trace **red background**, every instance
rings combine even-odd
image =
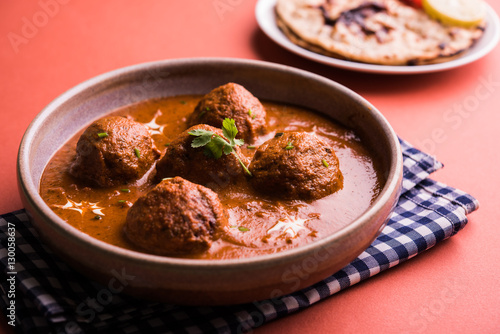
[[[259,30],[254,15],[255,0],[223,0],[143,1],[121,0],[95,1],[72,0],[0,1],[0,126],[0,214],[23,208],[17,193],[15,167],[17,150],[24,130],[39,111],[62,92],[83,81],[104,72],[134,64],[162,59],[215,56],[257,59],[282,63],[314,72],[335,80],[356,91],[375,105],[387,118],[401,137],[432,154],[445,164],[445,168],[432,175],[435,179],[470,193],[480,200],[481,208],[470,216],[469,224],[458,235],[417,257],[296,314],[263,326],[256,333],[285,332],[289,334],[310,332],[373,333],[439,333],[500,333],[500,296],[497,280],[500,275],[498,235],[500,231],[497,215],[500,179],[497,167],[500,163],[499,127],[500,121],[500,48],[496,48],[485,58],[464,67],[440,73],[404,76],[388,76],[350,72],[307,61],[278,47]],[[489,0],[490,5],[499,13],[500,3]]]

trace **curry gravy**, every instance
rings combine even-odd
[[[290,248],[322,238],[343,228],[366,210],[381,190],[381,176],[376,163],[354,132],[339,125],[326,117],[302,108],[273,102],[262,102],[267,112],[267,134],[258,138],[253,146],[242,145],[242,153],[251,159],[256,147],[279,132],[294,131],[314,132],[333,147],[339,160],[344,179],[343,189],[321,199],[307,202],[298,200],[289,201],[279,200],[256,193],[247,182],[232,184],[226,179],[215,180],[211,186],[218,194],[229,215],[229,223],[224,229],[225,235],[214,243],[206,253],[186,256],[191,258],[214,259],[241,258],[276,252]],[[155,186],[153,182],[154,167],[141,179],[132,184],[125,184],[110,188],[92,188],[73,178],[67,170],[76,153],[76,143],[83,130],[72,138],[55,154],[46,167],[41,179],[40,190],[41,196],[54,212],[77,229],[107,243],[132,250],[142,251],[130,243],[122,234],[128,208],[142,195]],[[191,113],[202,96],[178,96],[145,101],[119,109],[111,114],[129,116],[147,126],[158,148],[164,153],[170,143],[178,134],[187,129],[186,118]]]

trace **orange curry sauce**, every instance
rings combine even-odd
[[[189,258],[218,259],[247,257],[276,252],[316,240],[339,230],[347,225],[367,209],[381,190],[381,177],[374,160],[354,132],[341,126],[327,118],[303,108],[270,102],[263,102],[267,115],[267,134],[256,139],[256,147],[279,132],[294,131],[314,132],[333,147],[339,160],[344,179],[343,189],[319,200],[306,202],[298,200],[288,201],[279,200],[259,195],[246,182],[231,184],[226,180],[216,180],[219,198],[228,211],[229,223],[222,238],[214,242],[209,250],[202,254],[184,256]],[[71,177],[67,170],[76,153],[76,144],[83,128],[56,153],[46,167],[41,180],[40,189],[41,196],[55,213],[77,229],[107,243],[141,252],[124,237],[123,228],[128,208],[142,195],[155,186],[153,182],[154,168],[140,180],[132,184],[125,184],[111,188],[92,188]],[[187,128],[185,121],[202,96],[179,96],[145,101],[113,111],[113,115],[128,115],[147,126],[158,148],[163,152],[167,149],[170,141]],[[256,149],[243,144],[242,153],[251,158]]]

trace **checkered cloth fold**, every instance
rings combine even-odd
[[[298,292],[275,299],[234,306],[200,307],[188,307],[140,300],[111,291],[106,287],[87,279],[70,268],[41,243],[24,210],[14,212],[0,216],[0,249],[1,289],[0,307],[4,315],[10,316],[11,312],[9,292],[15,291],[15,329],[24,333],[93,333],[97,332],[110,333],[243,333],[269,322],[305,308],[344,289],[411,258],[455,234],[467,224],[467,215],[478,208],[478,201],[464,192],[427,178],[429,174],[442,167],[441,163],[430,156],[414,148],[405,141],[401,141],[404,159],[404,172],[403,191],[396,207],[387,225],[372,245],[347,266],[326,279]],[[15,268],[9,267],[9,234],[15,225]]]

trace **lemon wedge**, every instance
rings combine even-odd
[[[422,6],[426,13],[433,18],[440,21],[445,24],[469,28],[479,25],[484,19],[486,14],[486,6],[483,0],[422,0]]]

